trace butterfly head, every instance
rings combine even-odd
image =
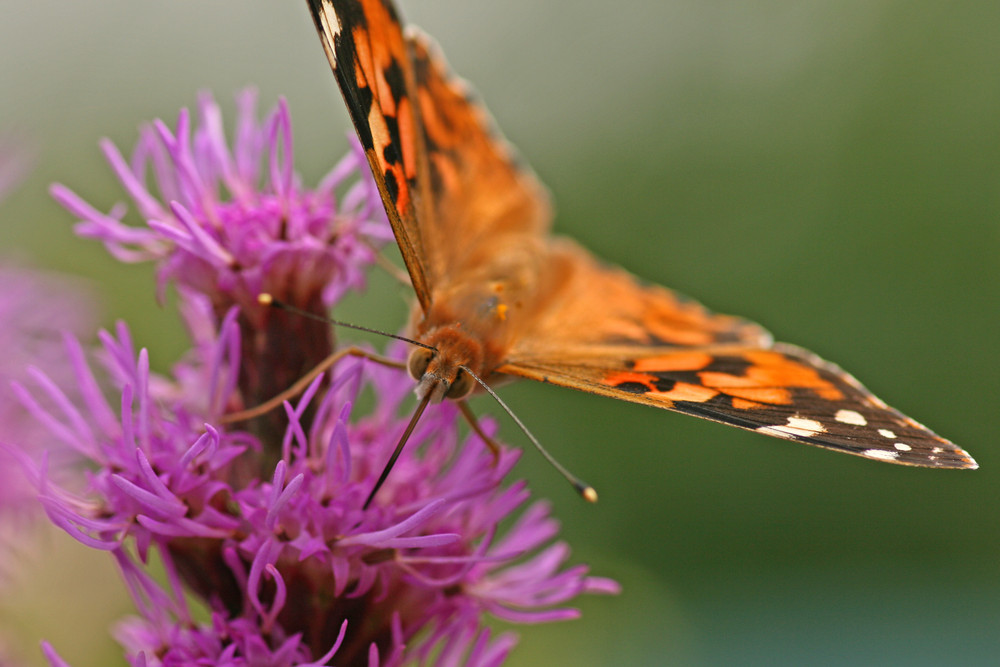
[[[423,339],[424,346],[414,348],[408,360],[408,372],[418,382],[416,393],[420,399],[429,394],[432,403],[438,403],[445,399],[460,400],[468,396],[478,384],[469,371],[476,372],[482,366],[482,348],[475,340],[461,332],[456,325],[436,329]]]
[[[446,398],[456,400],[464,398],[470,394],[476,383],[467,370],[461,367],[454,367],[450,364],[442,364],[440,359],[441,355],[437,350],[420,347],[413,350],[408,361],[408,369],[411,376],[418,382],[415,394],[421,399],[430,392],[432,403],[439,403]]]

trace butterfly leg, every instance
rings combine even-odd
[[[492,437],[485,433],[478,421],[476,416],[465,400],[456,401],[462,414],[473,430],[483,441],[493,454],[494,464],[498,463],[501,450],[500,446]]]
[[[315,378],[326,371],[344,357],[351,356],[368,359],[375,362],[392,368],[405,369],[406,363],[354,347],[348,347],[332,353],[290,387],[268,400],[254,407],[225,415],[221,419],[221,423],[231,423],[247,420],[263,415],[304,391]]]

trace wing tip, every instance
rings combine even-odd
[[[863,448],[855,450],[839,448],[830,448],[847,453],[855,454],[868,459],[914,467],[938,469],[973,470],[979,469],[979,464],[965,451],[949,442],[945,442],[930,449],[910,450],[901,450],[882,448]]]

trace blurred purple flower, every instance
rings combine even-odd
[[[0,324],[0,349],[6,351],[0,357],[0,445],[0,510],[0,543],[4,532],[19,526],[4,525],[31,507],[34,492],[21,478],[19,467],[12,464],[8,447],[15,445],[41,452],[46,446],[47,432],[23,409],[12,391],[11,382],[26,380],[42,372],[60,383],[73,379],[67,371],[67,359],[62,337],[66,334],[82,336],[95,325],[94,298],[84,289],[71,283],[68,278],[31,269],[6,260],[0,264]]]
[[[564,543],[550,544],[558,529],[543,502],[528,506],[501,536],[498,526],[528,501],[524,483],[500,486],[519,454],[503,448],[496,459],[477,436],[460,439],[456,407],[447,403],[429,410],[371,507],[362,506],[405,424],[399,409],[413,386],[399,371],[349,356],[313,382],[299,398],[264,418],[228,425],[225,415],[258,404],[289,385],[335,349],[330,327],[256,304],[259,290],[319,315],[346,291],[362,286],[376,246],[391,236],[362,154],[356,146],[315,191],[302,189],[291,170],[290,124],[284,103],[259,126],[252,118],[252,96],[244,94],[233,153],[225,147],[218,108],[203,96],[200,122],[191,141],[185,112],[173,134],[161,124],[143,134],[130,167],[107,143],[104,151],[149,224],[145,229],[124,225],[120,208],[105,217],[61,186],[53,194],[81,220],[80,233],[100,239],[121,259],[158,259],[161,281],[175,280],[195,346],[168,378],[151,373],[147,351],[135,349],[126,325],[101,335],[103,363],[118,396],[110,404],[78,345],[69,346],[78,404],[69,399],[66,388],[39,375],[15,387],[23,404],[63,447],[92,462],[85,489],[73,488],[50,475],[44,463],[22,457],[51,520],[81,542],[115,556],[140,614],[120,625],[117,635],[133,665],[301,665],[500,664],[515,642],[510,635],[495,637],[482,625],[485,614],[520,623],[570,619],[577,611],[561,606],[580,593],[617,591],[612,581],[587,576],[585,567],[561,569],[569,553]],[[175,201],[164,207],[143,184],[147,164],[152,165],[160,195]],[[146,568],[154,549],[165,567],[165,582],[152,579]],[[190,594],[210,611],[204,623],[189,605]],[[375,399],[364,413],[355,408],[362,393]],[[65,664],[50,646],[45,649],[52,665]],[[260,162],[268,164],[268,178],[258,187]],[[400,360],[405,350],[397,345],[390,355]]]
[[[40,371],[60,382],[70,380],[63,341],[63,335],[87,336],[95,324],[95,299],[87,290],[69,278],[31,268],[24,263],[10,258],[0,258],[0,347],[4,352],[0,357],[0,584],[4,581],[12,566],[10,559],[30,543],[25,537],[30,520],[35,517],[34,491],[23,477],[9,450],[15,444],[37,452],[44,450],[47,433],[24,411],[12,392],[11,381],[25,380]],[[0,137],[0,200],[22,180],[30,168],[30,151],[13,137]],[[52,466],[57,467],[65,461],[53,461]]]

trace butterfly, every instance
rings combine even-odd
[[[308,0],[312,16],[376,182],[416,296],[409,329],[418,343],[407,362],[423,406],[446,399],[464,400],[481,381],[490,385],[506,378],[519,377],[688,414],[761,433],[881,461],[914,466],[975,469],[978,465],[964,450],[879,400],[848,373],[802,348],[776,342],[760,325],[734,316],[716,314],[666,288],[644,283],[620,268],[604,264],[572,240],[549,235],[552,213],[547,191],[500,134],[465,82],[452,75],[433,40],[410,26],[405,31],[391,0]]]

